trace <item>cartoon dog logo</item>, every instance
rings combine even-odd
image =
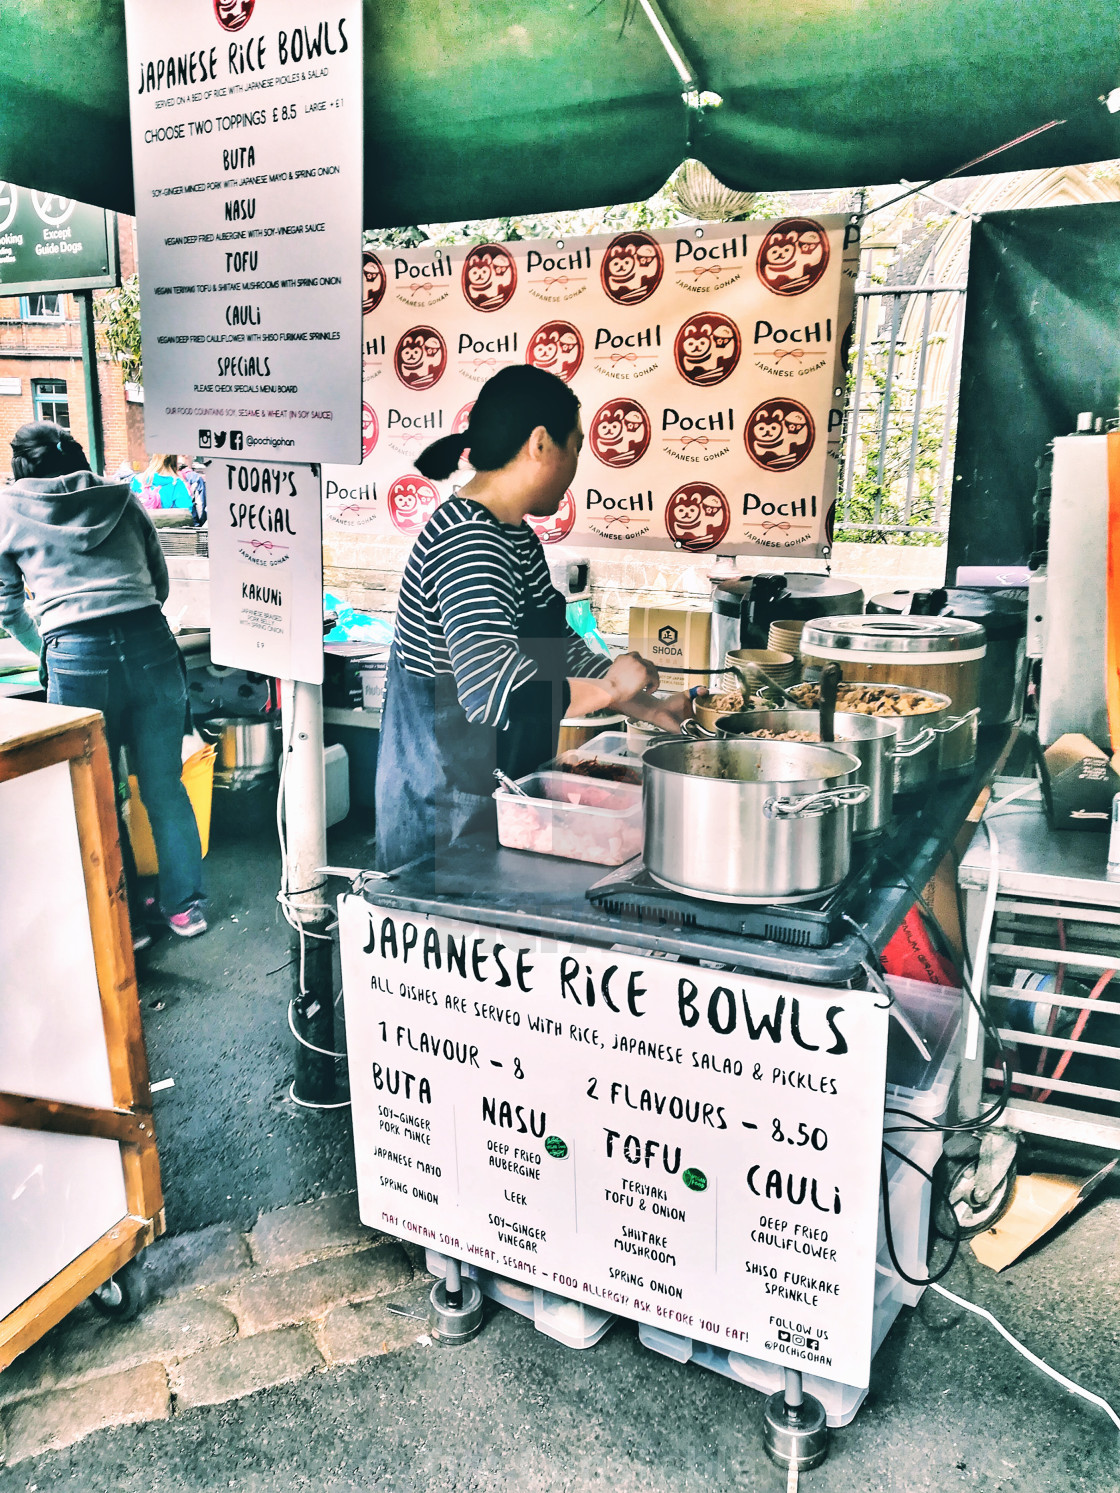
[[[780,221],[768,233],[761,244],[757,260],[757,274],[763,285],[776,294],[790,296],[802,294],[817,284],[827,269],[830,253],[827,232],[820,224],[810,219],[793,218]]]
[[[810,413],[804,406],[788,398],[775,398],[757,406],[746,421],[745,442],[747,453],[758,466],[771,471],[791,470],[801,464],[811,452],[814,442],[814,425]]]
[[[571,533],[576,519],[576,512],[573,494],[569,488],[565,493],[555,514],[546,518],[538,518],[528,514],[526,521],[544,545],[559,543]]]
[[[472,401],[462,407],[455,417],[451,427],[451,434],[464,434],[467,429],[471,412],[476,401]]]
[[[730,522],[730,505],[720,490],[707,482],[695,481],[687,484],[676,490],[667,502],[665,513],[665,525],[669,536],[678,547],[691,551],[707,551],[718,545],[726,535]]]
[[[362,408],[362,461],[366,460],[373,452],[376,446],[379,434],[379,427],[376,413],[372,406],[363,401]]]
[[[678,370],[684,378],[694,385],[708,386],[720,383],[734,371],[741,353],[741,338],[737,326],[726,316],[719,313],[700,313],[690,318],[680,329],[675,342],[674,355]]]
[[[565,321],[551,321],[539,328],[531,337],[526,354],[526,362],[534,366],[555,374],[568,384],[580,367],[584,350],[582,338],[576,327]]]
[[[473,247],[464,260],[462,275],[463,292],[470,305],[483,312],[493,312],[502,309],[512,298],[516,289],[517,273],[514,259],[504,247],[494,244],[486,244]]]
[[[363,316],[368,315],[380,305],[386,289],[386,278],[384,268],[378,256],[370,250],[364,250],[362,257],[362,288],[363,292],[362,307]]]
[[[604,464],[613,468],[626,468],[638,462],[648,447],[651,435],[651,423],[643,407],[631,398],[609,400],[594,415],[590,429],[590,442],[593,453]]]
[[[255,0],[213,0],[214,14],[220,26],[229,33],[241,30],[248,22],[254,10]]]
[[[406,475],[393,482],[387,494],[387,504],[391,520],[398,531],[404,534],[415,534],[423,527],[440,502],[439,494],[433,483],[418,475]]]
[[[664,270],[664,257],[660,246],[650,235],[640,232],[631,232],[616,236],[608,246],[601,264],[601,282],[606,295],[619,305],[635,305],[647,300],[660,284]]]
[[[401,382],[412,390],[425,390],[434,386],[444,373],[447,363],[447,350],[442,336],[433,328],[422,326],[411,329],[402,335],[395,350],[394,364],[397,375]]]

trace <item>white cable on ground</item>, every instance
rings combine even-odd
[[[288,1096],[291,1102],[299,1107],[315,1110],[333,1110],[350,1107],[351,1100],[331,1103],[321,1103],[308,1101],[298,1098],[294,1091],[295,1080],[292,1080],[289,1087]]]
[[[1002,1325],[990,1311],[958,1296],[938,1283],[931,1283],[930,1288],[961,1308],[971,1312],[987,1321],[1021,1354],[1030,1362],[1069,1392],[1095,1405],[1107,1414],[1119,1431],[1120,1429],[1120,1416],[1108,1401],[1076,1384],[1048,1365],[1033,1353]]]

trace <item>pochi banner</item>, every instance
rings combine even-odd
[[[413,462],[427,443],[465,428],[478,388],[500,368],[523,361],[553,372],[570,384],[581,400],[586,439],[575,479],[554,518],[532,522],[544,541],[640,549],[826,556],[830,553],[859,243],[858,224],[839,215],[686,227],[675,230],[364,253],[363,461],[360,467],[323,466],[324,520],[326,529],[416,533],[462,474],[442,489],[416,472]]]

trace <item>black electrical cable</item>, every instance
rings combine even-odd
[[[944,1278],[955,1263],[960,1246],[960,1238],[950,1241],[949,1257],[935,1273],[929,1273],[926,1278],[914,1277],[905,1270],[899,1261],[895,1246],[891,1219],[887,1170],[885,1157],[881,1157],[880,1167],[882,1200],[885,1238],[892,1265],[898,1275],[910,1285],[924,1287],[934,1284]],[[885,1147],[917,1170],[932,1183],[932,1177],[915,1163],[892,1148]]]

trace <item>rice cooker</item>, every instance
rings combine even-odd
[[[785,572],[721,580],[713,586],[710,664],[715,668],[723,667],[727,651],[744,647],[767,648],[770,623],[776,620],[805,620],[828,615],[853,615],[863,612],[864,595],[861,588],[844,579],[813,573]]]

